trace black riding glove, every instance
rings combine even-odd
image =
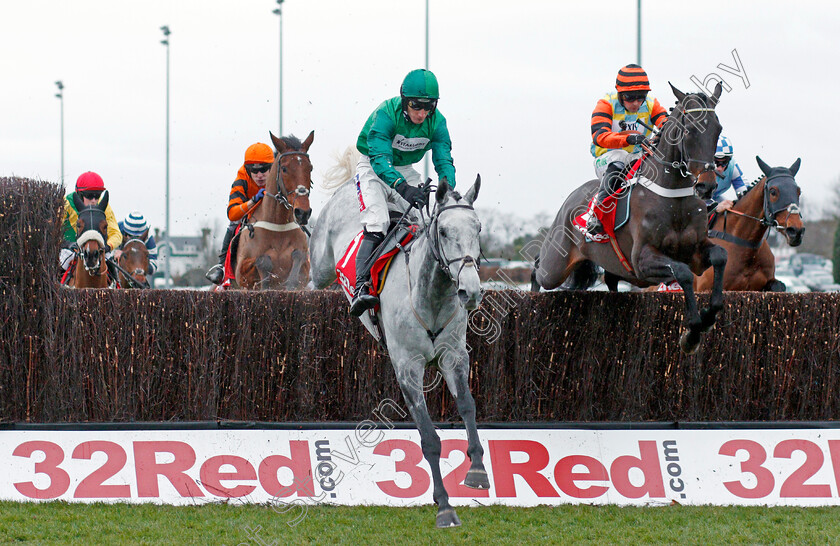
[[[627,135],[627,141],[628,145],[638,145],[642,143],[645,139],[644,135],[640,134],[634,134],[636,133]]]
[[[395,189],[400,195],[404,199],[408,202],[410,206],[420,209],[426,202],[426,195],[422,189],[409,185],[407,182],[403,182],[394,187]]]

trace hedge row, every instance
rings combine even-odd
[[[3,322],[0,332],[0,420],[49,422],[206,420],[321,421],[366,419],[385,398],[403,402],[388,359],[356,319],[349,318],[344,295],[335,291],[247,293],[241,292],[68,290],[55,285],[60,187],[23,180],[0,179],[4,211],[16,211],[0,218],[7,242],[0,249]],[[840,417],[840,296],[831,294],[779,295],[727,293],[724,313],[695,356],[681,355],[677,342],[684,318],[680,294],[573,292],[538,294],[507,291],[488,293],[481,308],[470,318],[471,382],[480,421],[829,420]],[[439,385],[426,396],[435,420],[460,420],[448,390]],[[431,369],[426,378],[432,384],[436,371]]]

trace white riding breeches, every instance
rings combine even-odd
[[[631,153],[621,149],[612,149],[594,159],[594,166],[596,175],[599,181],[603,180],[603,176],[608,165],[614,162],[619,161],[627,165],[629,165],[641,157],[642,153]]]
[[[61,248],[59,254],[59,258],[60,264],[62,271],[66,271],[73,259],[75,254],[72,250],[65,248]]]
[[[354,179],[360,208],[361,221],[367,231],[385,233],[390,224],[389,205],[398,210],[405,211],[409,205],[398,193],[379,178],[375,173],[370,163],[369,157],[362,155],[359,159]],[[417,187],[422,183],[421,176],[412,165],[394,167],[406,180],[408,184]]]

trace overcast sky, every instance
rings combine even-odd
[[[171,220],[173,235],[190,235],[203,226],[222,226],[230,188],[247,146],[258,141],[270,143],[269,131],[278,132],[279,23],[274,0],[144,0],[131,2],[108,0],[0,0],[0,175],[60,180],[60,106],[54,81],[64,81],[65,183],[71,190],[79,173],[92,169],[103,176],[118,218],[137,208],[158,228],[164,225],[166,53],[159,26],[171,28],[170,164]],[[593,177],[589,123],[596,101],[613,88],[617,69],[636,60],[636,0],[566,3],[553,0],[430,0],[430,68],[438,76],[441,91],[440,110],[448,120],[459,187],[466,188],[480,171],[484,182],[478,204],[526,217],[542,211],[553,215],[574,188]],[[734,146],[736,159],[750,181],[759,174],[755,154],[772,165],[790,165],[799,156],[803,165],[797,177],[807,204],[823,202],[840,175],[833,121],[840,85],[840,8],[835,0],[804,2],[746,0],[694,2],[643,0],[642,65],[650,76],[653,93],[666,108],[674,103],[668,80],[684,91],[697,91],[692,75],[700,82],[715,72],[730,85],[718,108],[719,119]],[[366,118],[380,102],[397,94],[405,73],[425,64],[425,0],[286,0],[283,5],[283,132],[303,138],[315,129],[311,152],[316,187],[338,153],[353,145]],[[314,214],[326,203],[327,195],[313,191]]]

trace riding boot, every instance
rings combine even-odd
[[[371,257],[374,251],[384,239],[384,234],[380,232],[369,232],[365,229],[364,236],[356,256],[356,282],[354,294],[350,309],[350,315],[358,317],[367,310],[376,306],[379,302],[379,298],[375,295],[371,293],[372,288],[371,281]]]
[[[623,162],[616,161],[609,164],[606,169],[599,186],[599,191],[594,204],[593,209],[601,206],[605,199],[619,188],[622,178],[621,174],[625,167]],[[588,232],[592,234],[598,234],[603,233],[603,225],[593,211],[588,220],[586,227]]]
[[[224,278],[224,266],[231,240],[235,231],[235,223],[231,223],[226,231],[222,246],[221,252],[219,256],[219,263],[210,268],[205,275],[207,279],[217,285],[221,283]]]

